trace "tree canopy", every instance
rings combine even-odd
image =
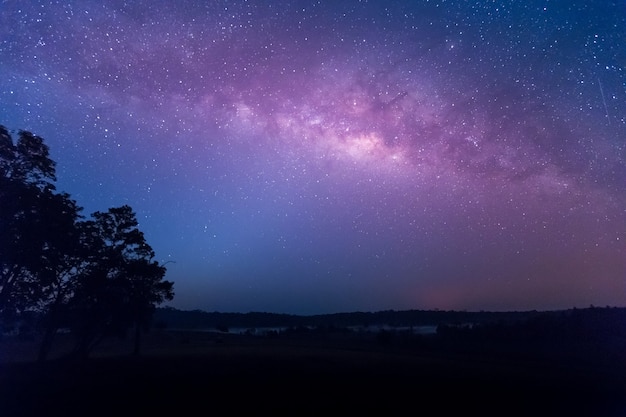
[[[39,359],[44,359],[49,351],[54,335],[60,326],[70,327],[76,337],[76,352],[86,356],[99,340],[108,335],[125,333],[130,328],[135,327],[135,352],[138,352],[141,330],[149,321],[156,306],[173,298],[173,283],[165,280],[166,268],[154,260],[155,254],[139,228],[135,213],[129,205],[110,208],[104,212],[95,212],[86,220],[81,214],[82,208],[66,193],[56,191],[56,163],[50,158],[49,149],[41,137],[20,130],[15,144],[6,127],[0,125],[0,317],[6,321],[28,312],[36,312],[43,333]]]

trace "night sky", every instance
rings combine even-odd
[[[174,308],[240,312],[257,311],[304,314],[394,309],[541,310],[595,306],[626,306],[626,2],[605,0],[401,1],[39,1],[3,0],[0,5],[0,122],[13,132],[26,129],[44,138],[57,165],[57,189],[70,193],[87,214],[128,203],[135,211],[148,241],[168,270],[165,278],[175,282]]]

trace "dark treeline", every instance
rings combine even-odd
[[[257,327],[295,327],[299,326],[328,327],[354,327],[384,326],[399,327],[437,325],[443,323],[481,323],[496,320],[500,321],[504,320],[509,321],[519,320],[539,314],[538,312],[507,312],[503,313],[481,312],[439,311],[418,310],[398,311],[391,310],[375,312],[356,312],[306,316],[260,312],[239,313],[206,312],[201,310],[187,311],[179,310],[169,307],[156,309],[155,322],[168,328],[209,329],[220,327],[252,328]]]
[[[155,255],[139,229],[135,213],[130,206],[113,207],[104,212],[95,212],[87,219],[81,214],[82,210],[69,194],[56,190],[56,163],[49,157],[49,149],[42,138],[26,131],[19,131],[15,142],[7,129],[0,125],[0,321],[3,333],[16,326],[29,327],[30,333],[40,338],[39,360],[46,359],[59,328],[69,328],[76,341],[75,354],[84,357],[105,337],[113,335],[122,336],[130,329],[134,329],[134,351],[138,353],[141,333],[157,305],[173,298],[173,283],[164,280],[165,268],[153,259]]]
[[[239,337],[243,330],[244,336],[265,337],[283,339],[292,343],[322,343],[333,340],[361,349],[365,346],[432,354],[498,358],[509,360],[535,360],[559,363],[566,367],[583,365],[614,369],[625,369],[626,365],[626,308],[608,307],[591,307],[554,311],[493,312],[435,311],[410,310],[402,311],[359,312],[310,316],[264,313],[227,313],[177,310],[172,308],[158,308],[155,314],[155,326],[181,334],[182,340],[203,337],[208,340],[219,340],[226,333],[234,333],[231,337]],[[436,332],[421,334],[417,326],[435,326]]]
[[[557,311],[468,312],[463,311],[418,310],[341,313],[307,316],[259,312],[237,313],[206,312],[200,310],[186,311],[167,307],[157,309],[154,316],[155,324],[163,328],[176,329],[193,329],[216,330],[232,328],[283,327],[287,328],[303,326],[333,328],[360,327],[365,328],[427,326],[438,326],[438,332],[449,336],[470,334],[474,337],[491,336],[510,339],[538,337],[544,335],[551,337],[576,337],[583,333],[592,337],[603,335],[619,336],[626,339],[626,308],[611,307],[561,310]]]

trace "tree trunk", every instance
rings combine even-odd
[[[41,362],[45,361],[50,353],[59,324],[59,310],[62,300],[62,294],[58,293],[56,298],[48,313],[48,316],[44,318],[44,335],[39,348],[37,360]]]
[[[139,321],[138,320],[135,324],[134,346],[133,355],[137,356],[140,354],[141,342],[142,333],[141,326]]]
[[[44,333],[43,338],[39,347],[37,361],[42,362],[46,360],[51,349],[56,331],[56,327],[52,325],[46,327]]]

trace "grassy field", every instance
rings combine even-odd
[[[4,417],[16,416],[80,416],[173,415],[179,416],[280,414],[285,415],[441,415],[556,416],[626,416],[626,378],[621,367],[601,366],[539,355],[495,355],[419,348],[397,344],[381,344],[372,339],[351,337],[265,338],[195,333],[160,332],[147,337],[142,356],[129,357],[130,342],[106,342],[88,361],[69,360],[60,357],[65,341],[58,340],[56,358],[40,365],[32,361],[33,342],[22,342],[21,346],[0,341],[3,362],[0,366],[0,415]]]

